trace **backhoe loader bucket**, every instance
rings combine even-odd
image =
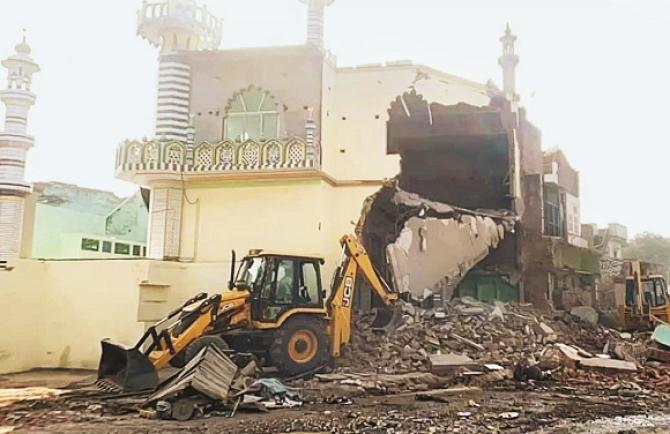
[[[117,388],[123,391],[134,391],[154,389],[158,384],[158,377],[157,372],[153,365],[147,356],[143,354],[135,347],[130,348],[104,340],[101,341],[102,353],[98,370],[98,384],[111,388]]]
[[[402,309],[400,303],[392,308],[376,308],[375,317],[371,325],[371,329],[376,332],[387,334],[392,334],[402,321]]]

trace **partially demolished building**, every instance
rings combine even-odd
[[[463,276],[495,249],[497,253],[486,262],[512,269],[516,266],[516,244],[513,236],[517,209],[519,209],[517,147],[514,135],[515,121],[508,101],[503,97],[492,95],[492,105],[481,107],[464,104],[449,106],[428,102],[415,92],[409,92],[397,98],[389,110],[387,152],[401,156],[401,171],[397,178],[369,200],[360,226],[361,234],[373,259],[401,292],[411,292],[415,298],[450,299]]]
[[[521,300],[531,302],[538,306],[561,309],[594,304],[599,275],[599,252],[589,246],[581,234],[579,215],[579,177],[560,150],[541,152],[541,131],[528,121],[524,110],[502,92],[490,87],[491,104],[479,107],[461,103],[449,106],[428,102],[415,92],[408,92],[398,97],[389,110],[387,153],[401,156],[401,173],[366,202],[359,227],[359,231],[376,265],[400,291],[410,293],[416,299],[439,303],[448,300],[456,294],[473,296],[480,299]]]

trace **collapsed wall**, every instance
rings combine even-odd
[[[449,300],[458,284],[468,271],[489,255],[492,250],[499,246],[505,236],[514,232],[515,217],[507,210],[469,210],[426,199],[416,194],[403,191],[393,180],[367,200],[358,226],[359,234],[369,252],[372,262],[381,273],[399,292],[411,295],[414,300]]]
[[[490,105],[476,106],[463,103],[447,106],[427,101],[413,90],[397,97],[390,107],[387,128],[387,153],[400,155],[400,174],[366,202],[359,225],[359,234],[375,265],[398,291],[410,294],[415,299],[447,302],[464,276],[479,263],[497,272],[502,268],[516,270],[518,253],[514,228],[517,214],[522,208],[518,188],[518,159],[514,129],[517,122],[507,100],[492,91]],[[505,239],[503,248],[490,255]]]

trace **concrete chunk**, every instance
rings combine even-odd
[[[570,312],[571,315],[578,317],[582,321],[593,325],[597,325],[599,317],[597,311],[593,308],[589,306],[579,306],[573,308]]]
[[[456,368],[471,367],[476,367],[477,363],[470,358],[464,355],[451,353],[447,354],[434,354],[429,357],[431,373],[438,375],[442,375],[453,372]]]
[[[584,359],[579,362],[579,365],[583,368],[599,369],[610,370],[633,372],[637,372],[637,367],[635,363],[622,360],[609,359],[597,358],[593,358],[589,359]]]

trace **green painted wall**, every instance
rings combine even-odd
[[[105,235],[105,216],[90,214],[62,207],[36,203],[35,220],[32,253],[33,258],[79,258],[78,248],[66,245],[63,238],[66,234],[83,233]]]
[[[123,201],[119,201],[117,208],[110,208],[106,213],[92,197],[65,203],[36,203],[31,256],[34,258],[61,259],[95,258],[145,256],[148,220],[148,213],[139,193]],[[82,249],[82,238],[98,240],[99,247],[98,251]],[[116,243],[128,245],[129,249],[128,255],[115,253]],[[111,252],[103,251],[103,241],[111,244]],[[139,248],[140,255],[136,254]]]
[[[457,289],[454,296],[461,297],[468,296],[482,301],[489,302],[497,300],[505,302],[517,302],[520,300],[518,287],[510,284],[498,275],[475,272],[471,272],[464,277]]]

